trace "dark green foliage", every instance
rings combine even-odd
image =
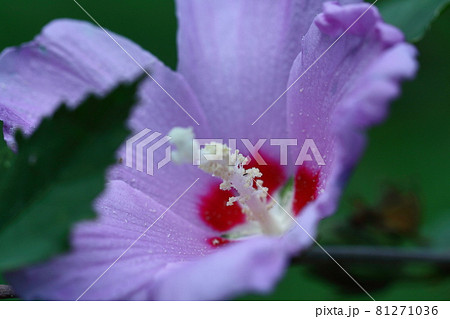
[[[449,0],[380,0],[376,5],[378,6],[383,17],[387,22],[400,28],[405,34],[406,40],[415,42],[420,40],[428,29],[431,23],[450,2]]]
[[[120,85],[104,98],[90,96],[79,106],[73,110],[64,105],[58,108],[52,117],[45,119],[29,138],[17,131],[16,137],[18,152],[13,156],[1,146],[1,153],[8,161],[0,164],[10,166],[7,170],[3,169],[0,179],[0,270],[5,271],[42,261],[56,254],[66,251],[69,246],[69,234],[74,223],[81,220],[94,218],[95,214],[92,205],[93,200],[103,191],[105,183],[105,169],[115,162],[114,153],[129,133],[125,126],[125,122],[135,101],[135,95],[139,80],[129,84]]]

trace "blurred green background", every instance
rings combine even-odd
[[[405,201],[413,201],[414,213],[407,204],[405,222],[409,221],[408,214],[419,214],[420,225],[405,225],[414,229],[405,236],[393,241],[398,245],[421,245],[440,246],[446,249],[450,243],[449,159],[450,149],[450,65],[447,60],[450,55],[450,10],[445,10],[418,43],[420,68],[417,78],[403,86],[403,95],[393,104],[390,118],[382,125],[370,131],[367,151],[352,177],[337,214],[323,223],[319,237],[321,244],[345,243],[353,244],[347,223],[350,217],[369,209],[380,210],[380,200],[388,188],[397,190],[394,195]],[[172,68],[176,68],[176,20],[173,1],[165,0],[119,0],[78,1],[106,28],[129,38],[154,54]],[[14,0],[0,0],[2,28],[0,32],[0,45],[1,49],[31,40],[47,22],[57,18],[89,19],[72,0]],[[273,294],[266,296],[242,296],[243,300],[335,300],[356,299],[367,300],[367,296],[357,290],[349,289],[350,280],[345,284],[327,279],[322,270],[303,266],[292,266]],[[376,300],[419,300],[423,299],[450,300],[450,277],[447,270],[441,270],[440,275],[427,275],[422,278],[403,276],[400,269],[377,267],[369,276],[388,283],[380,289],[369,289]],[[395,15],[386,15],[388,22],[397,23]],[[427,273],[427,269],[419,268],[407,273]],[[392,273],[398,274],[396,280],[385,279]],[[361,269],[351,268],[358,275]]]

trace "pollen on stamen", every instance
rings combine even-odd
[[[241,205],[242,211],[246,214],[248,219],[257,221],[260,225],[264,233],[272,235],[279,234],[281,230],[269,211],[272,206],[267,199],[268,189],[262,186],[263,182],[257,179],[263,176],[259,169],[254,167],[245,170],[244,166],[249,163],[249,158],[243,156],[238,150],[232,151],[226,145],[213,142],[204,147],[201,151],[201,158],[207,160],[201,160],[199,168],[212,175],[221,178],[223,182],[220,187],[223,191],[233,189],[237,192],[236,196],[230,197],[226,206],[230,206],[237,202]]]
[[[245,228],[240,227],[237,231],[241,234],[248,233],[249,228],[255,230],[255,225],[259,225],[256,233],[271,235],[281,235],[286,229],[284,223],[280,222],[279,216],[270,211],[274,206],[272,200],[268,200],[269,189],[263,183],[262,174],[259,168],[255,167],[245,168],[251,159],[241,154],[238,150],[231,150],[227,145],[215,142],[209,143],[200,148],[193,136],[192,129],[175,128],[168,134],[173,137],[171,141],[177,148],[172,155],[181,161],[178,162],[186,162],[196,156],[195,150],[199,150],[196,162],[195,158],[193,163],[198,163],[200,169],[223,180],[217,190],[227,197],[223,200],[217,200],[218,193],[214,192],[215,196],[208,196],[203,198],[201,206],[201,215],[204,221],[218,231],[226,231],[241,223],[245,223]],[[191,152],[189,155],[188,148]]]

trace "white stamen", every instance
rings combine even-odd
[[[255,183],[262,186],[262,180],[255,180],[261,177],[262,173],[256,168],[245,169],[244,166],[250,161],[237,150],[233,152],[226,145],[213,142],[206,145],[201,151],[201,158],[207,158],[211,155],[219,155],[220,159],[214,160],[207,160],[201,161],[200,168],[204,171],[222,179],[223,181],[219,187],[223,190],[229,190],[233,188],[237,191],[238,196],[230,197],[227,204],[229,207],[238,201],[241,206],[243,211],[247,216],[249,220],[255,220],[260,224],[263,233],[271,235],[281,234],[282,230],[269,211],[272,206],[267,200],[267,195],[268,189],[264,187],[256,187]]]
[[[264,181],[258,179],[263,175],[258,168],[253,168],[245,169],[244,166],[249,162],[249,158],[242,155],[238,150],[232,151],[227,145],[215,142],[208,143],[201,150],[195,140],[192,128],[182,128],[176,127],[170,131],[171,141],[177,148],[172,154],[172,159],[177,163],[185,163],[194,160],[194,163],[200,163],[199,168],[208,173],[223,180],[220,185],[220,189],[225,190],[229,190],[233,189],[237,191],[237,196],[233,196],[228,199],[227,206],[231,206],[238,203],[247,217],[247,227],[243,225],[238,227],[238,231],[235,235],[250,233],[255,233],[255,223],[259,226],[260,232],[269,235],[281,235],[291,223],[286,224],[286,215],[278,213],[274,207],[274,203],[267,200],[268,188],[262,186]],[[193,149],[200,150],[200,154],[194,154]]]

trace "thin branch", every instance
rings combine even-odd
[[[326,246],[325,249],[328,253],[336,259],[343,262],[358,262],[389,263],[394,263],[417,262],[436,264],[442,266],[450,266],[450,251],[446,252],[420,248],[421,249],[412,249],[391,247],[357,246]],[[300,256],[293,258],[292,263],[310,263],[326,262],[330,259],[322,250],[316,247],[313,247]]]
[[[11,286],[5,285],[0,285],[0,300],[3,299],[8,299],[17,298],[17,296]]]

